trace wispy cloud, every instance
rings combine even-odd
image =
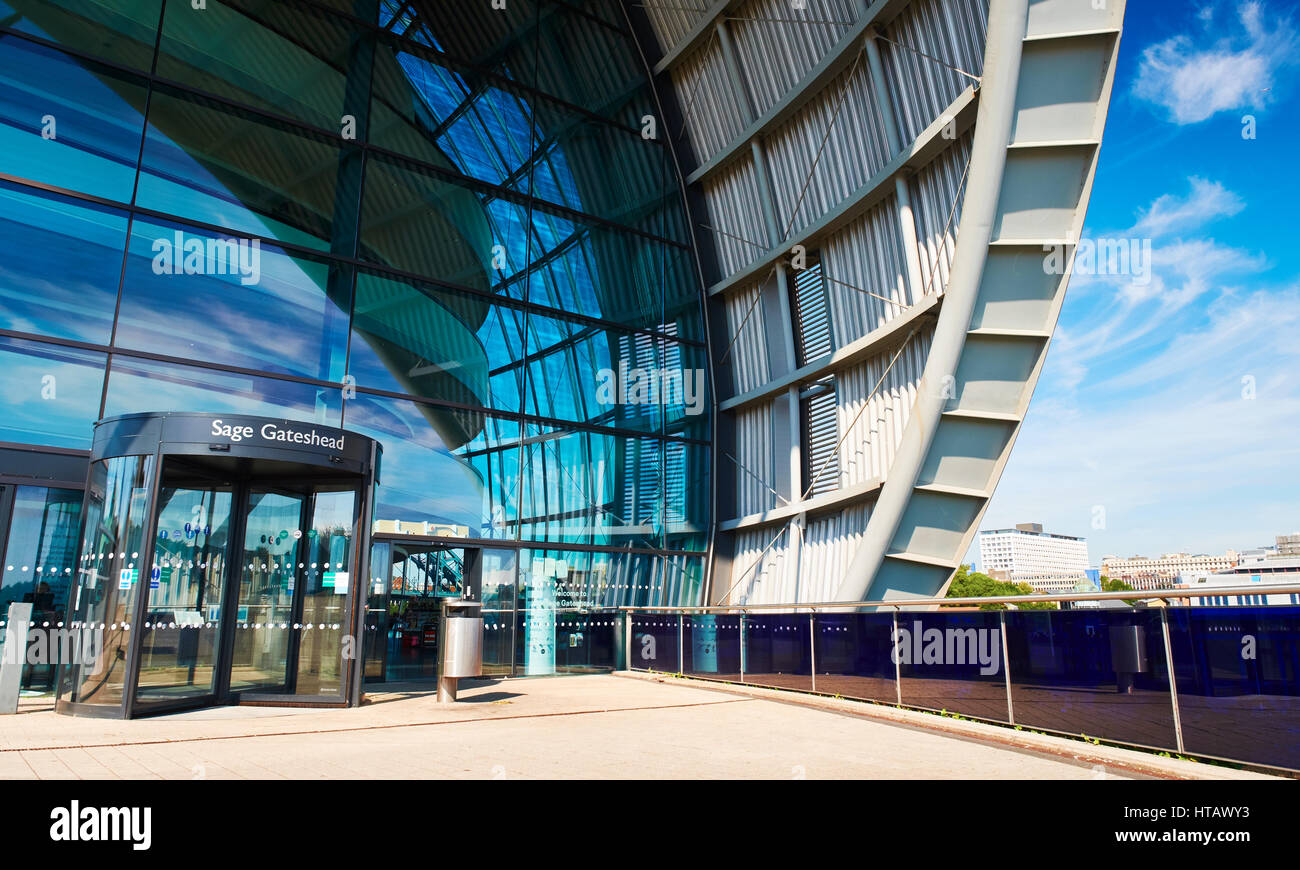
[[[1300,528],[1300,505],[1292,498],[1291,471],[1300,466],[1300,442],[1294,435],[1300,414],[1300,347],[1293,338],[1300,330],[1300,282],[1269,286],[1259,280],[1271,265],[1264,253],[1218,243],[1207,233],[1217,221],[1246,211],[1244,199],[1215,181],[1192,176],[1185,190],[1161,195],[1138,212],[1132,225],[1113,234],[1153,237],[1152,281],[1140,286],[1121,276],[1091,276],[1072,286],[1036,396],[983,526],[990,527],[1029,520],[1042,521],[1058,531],[1089,536],[1093,562],[1107,554],[1179,549],[1211,551],[1266,543],[1269,535]]]
[[[1295,63],[1296,35],[1289,16],[1266,21],[1261,3],[1253,1],[1237,4],[1232,35],[1214,38],[1217,7],[1204,7],[1199,17],[1205,30],[1200,35],[1180,34],[1146,48],[1142,53],[1137,80],[1133,87],[1133,95],[1162,107],[1172,122],[1182,125],[1203,121],[1222,111],[1262,109],[1267,103],[1279,69]]]

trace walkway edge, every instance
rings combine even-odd
[[[1078,740],[970,720],[948,718],[935,714],[864,701],[841,699],[797,691],[753,686],[661,673],[634,671],[616,671],[613,675],[625,678],[675,684],[797,705],[941,733],[951,736],[1072,760],[1085,765],[1100,766],[1099,775],[1109,768],[1164,779],[1195,780],[1284,780],[1288,778],[1251,770],[1241,770],[1205,763],[1160,757],[1143,751],[1112,746],[1087,744]]]

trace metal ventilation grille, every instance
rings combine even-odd
[[[805,269],[794,270],[793,319],[799,367],[830,352],[832,348],[831,325],[826,290],[820,261],[811,262]]]
[[[803,488],[810,497],[837,489],[840,479],[836,449],[838,437],[836,390],[833,376],[828,376],[805,391],[801,399],[804,445],[804,473]]]

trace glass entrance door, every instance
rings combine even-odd
[[[294,596],[303,554],[303,528],[308,500],[308,495],[264,487],[255,487],[247,491],[242,553],[239,563],[239,584],[235,617],[235,637],[231,656],[230,691],[290,692],[288,677],[292,627],[294,623]]]
[[[226,481],[207,479],[166,467],[158,497],[158,517],[153,559],[146,577],[142,570],[138,581],[149,585],[143,622],[136,696],[140,705],[172,703],[213,696],[217,690],[219,638],[224,624],[222,608],[227,572],[233,487]]]
[[[353,528],[356,524],[357,492],[352,486],[327,485],[295,490],[292,486],[256,486],[248,490],[234,640],[231,657],[230,690],[254,701],[260,696],[290,695],[345,699],[346,660],[356,655],[349,628]]]

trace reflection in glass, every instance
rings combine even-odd
[[[113,209],[77,203],[71,199],[36,191],[0,182],[0,248],[6,259],[0,271],[0,328],[95,343],[107,344],[111,333],[127,225],[126,215]],[[57,261],[57,277],[52,271],[53,261]]]
[[[152,456],[128,456],[96,461],[91,466],[86,497],[84,534],[77,568],[78,578],[68,612],[70,627],[87,631],[88,648],[98,653],[68,669],[70,700],[86,704],[113,705],[122,704],[126,659],[135,617],[136,594],[143,567],[144,529],[148,522],[154,461]]]
[[[178,486],[188,476],[164,465],[164,482],[160,489],[156,540],[151,572],[145,581],[149,583],[147,612],[139,630],[143,632],[136,697],[141,702],[177,700],[212,695],[216,690],[217,666],[233,494],[228,484],[203,483],[192,478]]]
[[[270,244],[137,219],[133,226],[118,318],[117,345],[164,355],[337,382],[343,378],[346,353],[351,276],[346,267],[293,256]]]
[[[162,409],[180,409],[214,413],[238,413],[303,421],[338,427],[342,401],[340,389],[115,355],[113,359],[104,412],[105,418],[122,414],[158,411]]]
[[[77,61],[61,53],[8,34],[0,34],[0,78],[6,85],[0,92],[0,153],[5,155],[4,172],[28,179],[121,202],[131,201],[146,100],[146,86],[134,77],[87,61]]]
[[[231,690],[286,690],[295,582],[302,556],[302,525],[306,497],[300,494],[255,489],[249,493],[242,554],[230,683]]]
[[[0,400],[0,441],[85,449],[90,446],[93,422],[97,419],[106,358],[104,354],[32,341],[0,337],[0,366],[7,388]]]
[[[355,525],[355,491],[349,490],[331,492],[317,490],[314,496],[303,561],[307,564],[302,574],[301,612],[296,665],[294,672],[294,693],[301,695],[343,695],[345,670],[343,636],[350,633],[347,607],[352,561],[352,531]]]
[[[29,646],[39,644],[50,653],[43,664],[26,664],[21,687],[28,691],[53,692],[55,674],[62,657],[62,646],[51,629],[61,623],[66,613],[69,589],[72,584],[83,495],[81,491],[31,486],[13,486],[14,494],[8,537],[4,549],[5,561],[0,570],[0,614],[7,613],[10,602],[30,602],[32,606]]]

